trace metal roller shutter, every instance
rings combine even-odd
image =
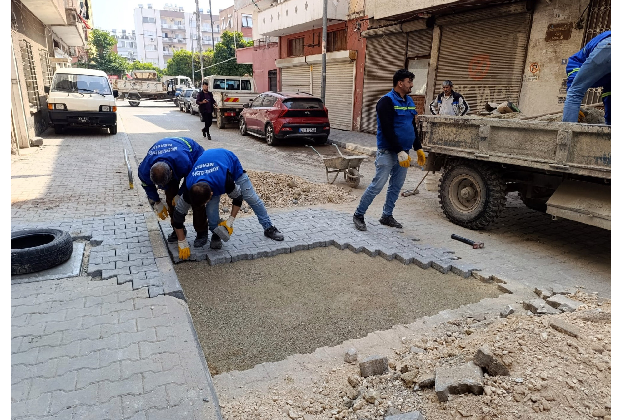
[[[332,128],[343,130],[352,130],[352,123],[355,62],[342,62],[330,63],[328,62],[326,66],[326,91],[325,106],[327,107],[330,124]],[[314,64],[312,69],[313,89],[312,95],[320,98],[321,92],[321,65]]]
[[[281,71],[281,79],[282,87],[281,91],[290,93],[301,92],[311,93],[311,84],[310,79],[311,75],[310,70],[310,66],[303,64],[305,65],[290,67],[283,67]]]
[[[441,85],[444,80],[452,80],[456,91],[462,94],[470,107],[470,114],[484,109],[485,102],[502,102],[508,100],[516,104],[518,102],[522,81],[522,77],[529,35],[531,15],[526,12],[465,23],[442,26],[442,30],[434,92],[434,98],[441,92]]]
[[[420,30],[408,33],[407,50],[407,57],[411,58],[412,57],[428,56],[431,52],[433,33],[433,29],[427,29],[425,30]]]

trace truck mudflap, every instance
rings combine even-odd
[[[611,231],[611,185],[607,184],[598,184],[589,182],[569,180],[565,180],[556,190],[546,203],[547,207],[547,213],[555,217],[559,217],[606,229]]]

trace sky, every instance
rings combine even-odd
[[[124,29],[129,30],[134,29],[133,10],[138,7],[138,4],[143,4],[144,9],[150,3],[154,9],[162,9],[166,3],[183,7],[185,12],[191,12],[196,10],[196,4],[195,0],[134,0],[91,0],[92,8],[93,23],[96,28],[107,30],[115,29],[120,30]],[[211,0],[211,4],[214,13],[218,13],[220,9],[224,9],[233,5],[234,0]],[[209,0],[199,0],[199,5],[205,13],[209,8]]]

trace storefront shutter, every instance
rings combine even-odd
[[[331,127],[336,129],[347,130],[352,130],[352,125],[354,77],[355,62],[341,62],[329,63],[326,64],[326,86],[325,105],[328,110],[328,115]],[[313,95],[320,98],[321,94],[321,74],[322,68],[320,64],[312,65]]]
[[[311,80],[310,65],[305,65],[290,67],[282,67],[281,74],[282,92],[289,93],[302,92],[311,93]]]
[[[444,80],[451,80],[454,85],[454,90],[462,94],[470,107],[470,114],[483,110],[486,102],[496,102],[511,101],[516,104],[518,103],[529,35],[531,14],[527,13],[518,13],[464,23],[448,24],[448,20],[441,26],[442,31],[434,90],[434,98],[441,92],[441,85]],[[458,16],[454,16],[454,22],[464,22]]]

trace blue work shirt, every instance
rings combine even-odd
[[[570,88],[575,77],[580,68],[597,45],[603,40],[611,36],[611,31],[605,31],[594,38],[584,46],[581,50],[569,57],[566,69],[567,77],[567,88]],[[611,74],[608,74],[595,83],[592,87],[603,87],[603,92],[610,92],[611,88]]]
[[[158,162],[166,162],[170,167],[173,174],[173,179],[177,182],[184,178],[186,178],[195,163],[204,151],[204,148],[190,138],[184,137],[170,137],[157,141],[149,150],[146,156],[139,166],[138,171],[138,176],[146,193],[148,198],[156,202],[160,201],[157,188],[150,178],[150,171],[152,166]],[[184,184],[179,192],[180,196],[184,191]]]
[[[190,173],[186,178],[186,185],[188,190],[195,184],[199,182],[206,182],[211,188],[215,197],[226,193],[226,180],[228,171],[232,174],[233,180],[237,180],[243,173],[244,171],[240,162],[236,155],[232,152],[222,148],[205,150],[195,163]]]
[[[396,91],[392,90],[378,101],[377,106],[377,149],[382,150],[389,150],[396,153],[403,151],[408,151],[413,147],[415,151],[421,148],[421,144],[416,137],[414,125],[417,113],[414,101],[409,96],[401,97]]]

